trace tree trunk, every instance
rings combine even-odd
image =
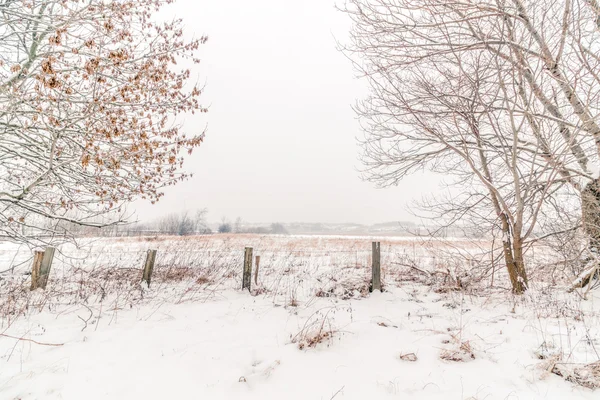
[[[581,195],[582,221],[583,228],[589,240],[588,246],[590,251],[597,256],[600,254],[600,179],[596,179],[586,185]],[[572,288],[578,287],[582,288],[591,283],[591,281],[598,278],[598,267],[596,257],[591,256],[583,260],[583,264],[587,272],[578,278]]]
[[[527,289],[528,281],[523,256],[522,241],[520,237],[515,237],[511,242],[511,237],[510,226],[505,215],[501,215],[503,235],[503,250],[505,262],[509,275],[513,293],[518,294],[524,293]]]
[[[513,293],[518,294],[524,293],[527,289],[528,282],[522,253],[522,248],[515,248],[513,244],[512,248],[510,243],[504,242],[504,254],[505,262],[509,275]]]
[[[520,237],[513,239],[513,251],[514,267],[516,271],[517,282],[513,286],[513,291],[518,294],[520,294],[527,290],[528,284],[528,280],[524,262],[522,241]]]
[[[582,193],[582,222],[584,230],[589,239],[589,246],[591,251],[597,253],[600,251],[600,184],[599,179],[595,179],[586,186]]]

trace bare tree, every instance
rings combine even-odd
[[[221,223],[218,228],[218,232],[221,233],[230,233],[234,230],[233,229],[232,225],[226,217],[222,217],[221,222]]]
[[[194,218],[194,232],[197,233],[211,233],[211,229],[209,227],[207,223],[207,219],[208,209],[204,208],[205,209],[200,209],[196,211]]]
[[[275,234],[287,234],[289,233],[283,224],[279,223],[272,223],[270,226],[270,233]]]
[[[199,233],[206,233],[208,229],[206,222],[207,209],[201,209],[192,214],[186,210],[179,213],[171,213],[157,220],[155,224],[161,233],[184,236]]]
[[[180,114],[207,111],[197,103],[201,91],[190,80],[190,70],[175,65],[183,60],[199,63],[195,53],[206,37],[189,41],[183,38],[181,20],[158,22],[156,15],[167,0],[93,0],[84,2],[55,0],[16,1],[0,0],[0,235],[19,240],[30,240],[27,230],[43,234],[55,234],[54,226],[61,221],[82,225],[99,226],[122,222],[126,216],[118,212],[125,203],[137,198],[156,202],[163,194],[161,189],[187,177],[181,170],[184,152],[190,152],[202,143],[204,132],[188,134],[182,132],[176,118]]]
[[[242,231],[243,221],[241,217],[237,217],[234,224],[233,228],[233,232],[238,233],[242,233]]]
[[[470,215],[501,231],[504,257],[514,292],[521,293],[528,286],[523,254],[526,241],[532,236],[540,217],[552,212],[552,199],[559,193],[573,193],[595,177],[590,170],[593,157],[587,154],[595,147],[586,134],[596,135],[594,113],[580,108],[585,101],[573,101],[573,96],[581,97],[567,73],[548,73],[548,68],[559,68],[548,61],[550,53],[544,49],[549,46],[563,53],[567,46],[565,20],[575,30],[578,22],[568,11],[571,1],[559,13],[553,2],[523,2],[516,0],[477,1],[407,0],[350,0],[344,10],[353,19],[352,46],[345,49],[370,85],[371,95],[356,108],[364,124],[364,158],[366,177],[383,186],[397,184],[405,175],[424,168],[450,175],[463,190],[440,214],[451,223]],[[587,4],[581,3],[578,11],[587,12]],[[586,73],[578,75],[582,81],[589,82]],[[586,100],[592,99],[591,93],[586,85]],[[566,68],[570,61],[561,61]]]

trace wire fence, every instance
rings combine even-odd
[[[274,302],[285,304],[310,301],[319,297],[359,298],[368,294],[371,284],[373,256],[370,240],[358,239],[284,238],[221,240],[214,236],[209,240],[195,238],[188,240],[103,240],[91,242],[84,246],[66,245],[57,248],[45,292],[28,292],[33,251],[22,246],[0,247],[0,301],[0,312],[17,312],[33,305],[41,307],[82,302],[89,304],[111,300],[117,308],[128,302],[132,304],[143,299],[157,298],[176,302],[203,299],[221,289],[241,289],[245,241],[253,240],[253,255],[261,257],[257,276],[253,277],[252,294],[272,297]],[[488,246],[479,242],[469,247],[462,243],[432,245],[410,241],[382,241],[380,254],[382,283],[384,287],[418,281],[436,285],[440,290],[480,286],[507,286],[507,279],[498,252],[490,251]],[[150,288],[140,283],[149,248],[157,250]]]

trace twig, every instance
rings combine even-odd
[[[428,272],[417,267],[413,265],[402,263],[393,262],[393,264],[410,267],[411,268],[429,277],[432,275]]]
[[[83,304],[82,305],[86,307],[90,313],[90,315],[87,320],[85,320],[81,317],[79,316],[77,317],[83,321],[85,325],[82,329],[81,331],[83,332],[87,327],[88,325],[88,321],[93,317],[93,313],[92,311],[87,305]]]
[[[56,346],[56,347],[65,345],[63,344],[65,343],[46,343],[35,341],[36,340],[21,337],[17,337],[9,335],[3,334],[3,332],[0,336],[22,341],[28,341],[39,345],[50,346]]]
[[[581,228],[583,226],[580,224],[573,227],[556,232],[549,233],[533,239],[529,241],[526,245],[530,246],[534,243],[538,241],[543,240],[549,237],[556,235],[558,235],[575,231]]]
[[[341,387],[330,399],[331,400],[335,398],[345,387],[345,385]]]

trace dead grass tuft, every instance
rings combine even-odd
[[[305,347],[312,348],[316,347],[320,343],[324,342],[326,340],[331,338],[332,334],[327,331],[322,332],[316,333],[318,334],[305,336],[302,340],[298,342],[298,348],[302,351]]]
[[[331,319],[329,315],[332,309],[330,309],[324,313],[320,310],[310,316],[301,330],[293,337],[291,341],[296,344],[300,350],[307,348],[315,348],[318,344],[326,342],[328,347],[329,346],[334,335],[338,331],[333,328]]]
[[[266,288],[261,286],[258,287],[251,290],[251,295],[253,296],[257,296],[265,294],[269,292],[270,291]]]
[[[592,390],[600,388],[600,361],[595,361],[597,362],[586,364],[570,364],[554,362],[550,371],[554,374],[562,377],[567,381]]]
[[[336,297],[345,300],[366,298],[370,293],[370,282],[363,279],[350,279],[338,280],[332,278],[333,284],[325,288],[318,288],[315,292],[315,296],[322,298]]]
[[[320,289],[317,290],[315,294],[316,297],[325,298],[330,297],[334,295],[334,290],[335,289],[331,288],[326,291],[320,288]]]
[[[201,276],[197,278],[195,282],[197,283],[195,284],[202,285],[207,284],[212,281],[206,276]]]
[[[154,272],[154,278],[163,280],[168,281],[180,282],[184,280],[190,279],[196,275],[197,271],[189,267],[172,267],[168,268],[156,268]]]
[[[441,351],[440,355],[440,359],[448,361],[457,362],[467,362],[475,359],[475,356],[470,345],[469,340],[461,343],[458,349],[445,349]]]
[[[404,361],[412,362],[416,362],[418,359],[418,358],[415,353],[407,353],[405,354],[400,354],[400,359]]]

